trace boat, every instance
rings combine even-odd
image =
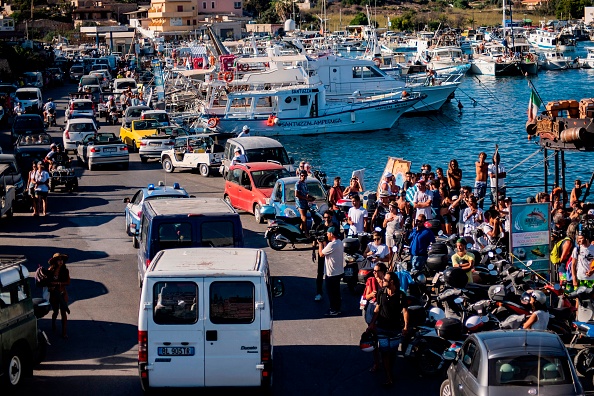
[[[572,35],[563,31],[559,32],[542,29],[536,29],[528,35],[527,40],[535,48],[543,50],[554,50],[562,52],[575,51],[576,47],[576,41]]]
[[[594,68],[594,47],[585,47],[583,48],[587,51],[587,55],[585,59],[580,60],[581,67],[587,69]]]
[[[274,87],[267,89],[230,90],[226,83],[220,81],[209,86],[207,100],[202,102],[200,109],[205,127],[226,132],[239,132],[245,124],[250,128],[252,136],[265,136],[310,135],[329,133],[344,133],[374,131],[391,128],[405,111],[426,97],[418,93],[404,93],[398,98],[393,94],[366,96],[356,92],[348,97],[328,96],[325,86],[320,82],[316,83]]]
[[[538,72],[538,65],[537,58],[534,54],[522,51],[526,45],[522,43],[518,43],[513,47],[509,49],[502,44],[497,42],[491,42],[489,43],[482,43],[478,46],[473,47],[473,60],[471,64],[470,72],[475,74],[497,76],[536,75]]]
[[[578,68],[580,66],[578,61],[566,56],[562,53],[557,51],[545,51],[541,53],[539,61],[541,68],[545,70],[562,70]]]

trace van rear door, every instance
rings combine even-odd
[[[205,386],[260,386],[262,374],[261,363],[261,313],[263,297],[260,292],[261,279],[257,277],[229,277],[225,276],[224,280],[220,278],[204,278],[205,304]]]
[[[204,318],[203,282],[201,278],[184,278],[158,279],[147,278],[147,285],[150,289],[148,294],[152,297],[151,312],[147,312],[148,347],[149,387],[204,387]]]

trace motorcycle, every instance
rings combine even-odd
[[[51,109],[49,109],[47,114],[46,117],[46,121],[45,123],[46,127],[53,126],[57,126],[56,118],[55,114],[55,110]]]
[[[270,220],[266,231],[264,235],[267,241],[268,246],[274,250],[279,251],[283,249],[290,243],[295,248],[295,243],[311,243],[316,236],[314,230],[323,222],[323,218],[318,209],[317,204],[309,203],[312,224],[311,231],[307,234],[302,231],[300,227],[301,221],[300,217],[275,216],[274,220]]]
[[[119,115],[119,111],[116,109],[118,108],[112,108],[106,117],[106,121],[110,123],[111,125],[115,125],[118,123]]]

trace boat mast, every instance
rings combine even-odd
[[[505,27],[506,9],[506,4],[505,0],[503,0],[502,7],[503,12],[502,23],[503,34],[503,38],[505,38]]]

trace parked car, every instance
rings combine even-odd
[[[122,118],[122,126],[126,126],[129,127],[132,121],[140,119],[143,111],[146,111],[152,109],[148,106],[128,106],[125,111]],[[119,101],[119,97],[116,96],[116,101]]]
[[[40,88],[19,88],[15,93],[16,99],[22,106],[26,113],[34,113],[41,114],[43,111],[43,97]]]
[[[206,177],[213,171],[217,171],[221,164],[222,154],[222,147],[215,144],[210,134],[198,134],[176,138],[173,148],[162,152],[161,157],[162,167],[168,173],[174,172],[175,168],[197,169],[201,175]]]
[[[32,87],[36,88],[41,89],[44,87],[44,81],[43,74],[40,72],[25,72],[24,71],[23,76],[24,83],[26,87]]]
[[[176,126],[166,126],[164,127],[157,127],[157,133],[152,135],[146,136],[140,140],[139,154],[141,162],[146,163],[150,159],[161,159],[161,155],[163,151],[170,149],[174,146],[176,137],[182,137],[190,135],[184,128]]]
[[[5,188],[5,186],[12,185],[15,189],[15,199],[22,202],[25,198],[25,188],[24,179],[26,179],[28,172],[31,167],[29,166],[25,169],[21,169],[18,164],[16,157],[12,154],[0,154],[0,165],[6,168],[0,181],[0,187]],[[24,175],[20,172],[25,172],[25,175]]]
[[[270,162],[256,162],[252,163],[231,165],[225,181],[224,199],[234,208],[252,213],[258,223],[263,223],[264,219],[260,214],[261,207],[269,202],[269,199],[277,180],[283,178],[292,176],[282,165]]]
[[[447,379],[441,384],[440,396],[460,396],[471,395],[475,396],[500,395],[510,396],[532,394],[553,395],[584,395],[583,389],[568,353],[563,343],[556,334],[544,331],[522,330],[500,330],[472,334],[465,342],[447,371]]]
[[[142,213],[142,205],[146,200],[170,198],[190,198],[190,195],[184,188],[180,187],[179,183],[175,183],[171,186],[166,186],[161,180],[157,185],[149,184],[146,188],[140,189],[134,194],[132,198],[124,198],[123,202],[126,203],[125,214],[125,222],[126,233],[131,236],[138,235],[140,228],[140,221]]]
[[[259,162],[274,161],[278,162],[282,165],[290,172],[296,172],[293,166],[294,160],[288,156],[286,151],[282,144],[276,140],[268,137],[250,136],[251,137],[233,138],[227,140],[222,161],[223,163],[220,170],[221,174],[225,175],[235,154],[235,150],[239,149],[242,154],[246,155],[249,162]]]
[[[22,114],[21,116],[17,115],[14,119],[11,131],[11,136],[12,142],[15,142],[20,135],[25,134],[35,134],[44,133],[45,131],[43,120],[41,116],[37,114]]]
[[[120,129],[120,139],[129,146],[131,152],[137,151],[140,147],[140,141],[145,137],[155,134],[160,126],[156,120],[149,119],[145,120],[136,120],[132,121],[129,127],[123,126]]]
[[[65,111],[65,121],[74,118],[95,118],[95,104],[89,99],[75,99],[70,101],[69,105]]]
[[[84,138],[90,135],[94,135],[100,128],[92,118],[77,118],[68,120],[68,121],[63,132],[63,142],[65,151],[71,150],[72,151],[76,151],[78,143],[82,143]]]
[[[144,110],[141,114],[141,119],[153,119],[157,120],[160,124],[162,126],[169,126],[170,124],[170,119],[168,113],[164,110]]]
[[[32,162],[37,162],[44,159],[50,151],[51,137],[48,133],[37,133],[35,134],[24,134],[19,136],[14,147],[14,154],[20,168],[28,172],[31,168]]]
[[[130,87],[133,93],[137,93],[138,90],[136,82],[133,78],[116,78],[113,82],[113,92],[117,94],[120,94],[125,91]]]
[[[37,328],[37,319],[46,315],[51,310],[48,302],[39,298],[33,299],[28,268],[24,265],[27,259],[23,256],[0,256],[0,363],[0,377],[3,381],[2,389],[4,394],[13,394],[22,383],[28,375],[32,375],[34,366],[44,359],[48,343],[45,334]]]
[[[94,71],[90,72],[90,75],[96,75],[100,80],[100,85],[103,91],[104,90],[108,90],[110,85],[111,79],[112,79],[110,73],[106,70],[97,70],[99,71]]]
[[[295,185],[300,178],[293,176],[291,177],[283,178],[276,181],[270,198],[269,205],[273,207],[275,215],[280,216],[299,217],[299,213],[295,205]],[[327,198],[325,189],[321,182],[317,179],[309,176],[306,180],[308,190],[310,195],[315,198],[315,202],[318,206],[320,213],[323,213],[327,208],[326,200]]]
[[[98,104],[101,100],[103,92],[103,91],[100,84],[92,84],[88,85],[83,86],[83,92],[85,92],[89,91],[93,103]]]
[[[98,133],[85,136],[82,141],[77,147],[77,156],[80,162],[84,164],[91,171],[95,170],[98,165],[114,165],[112,164],[122,165],[123,169],[128,169],[129,165],[129,154],[127,146],[113,133]]]

